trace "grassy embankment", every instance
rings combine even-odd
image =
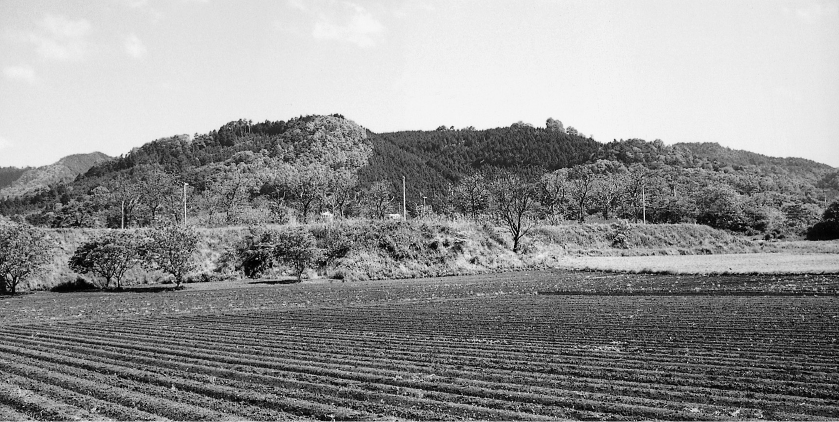
[[[616,271],[682,273],[802,273],[806,272],[839,273],[839,242],[770,242],[756,241],[699,225],[686,224],[664,225],[633,225],[624,231],[625,243],[617,246],[614,240],[620,229],[616,225],[598,224],[548,226],[535,229],[525,241],[522,254],[514,254],[509,248],[509,237],[504,230],[465,222],[413,221],[407,222],[349,221],[335,224],[311,224],[307,226],[320,240],[341,238],[350,245],[349,254],[318,270],[318,276],[352,281],[357,280],[422,277],[492,272],[518,269],[548,267]],[[202,238],[197,257],[199,269],[193,278],[199,280],[214,277],[241,277],[223,257],[249,234],[246,226],[200,230]],[[45,289],[76,280],[79,276],[67,268],[67,261],[77,246],[104,230],[92,229],[59,229],[50,231],[58,246],[45,273],[31,285],[31,289]],[[123,281],[125,285],[157,283],[167,278],[163,273],[150,272],[138,267],[130,270]],[[265,276],[277,277],[282,274],[278,271]],[[768,257],[760,252],[773,252]]]

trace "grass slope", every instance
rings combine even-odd
[[[352,220],[343,222],[311,224],[306,226],[318,239],[341,239],[351,245],[348,253],[324,268],[309,272],[311,277],[324,277],[350,281],[474,274],[544,267],[590,269],[639,272],[732,273],[766,272],[771,273],[839,273],[839,242],[758,242],[699,225],[682,224],[668,225],[632,225],[622,229],[616,225],[598,224],[548,226],[537,228],[527,239],[521,255],[511,253],[508,235],[502,229],[468,222],[427,221],[413,220],[408,222]],[[196,257],[200,269],[190,277],[195,281],[242,277],[229,258],[237,245],[250,233],[246,226],[198,230],[202,237]],[[67,263],[76,247],[107,229],[57,229],[49,231],[56,244],[51,261],[41,276],[31,282],[29,289],[43,290],[78,281],[80,276],[69,269]],[[123,285],[158,283],[167,280],[167,275],[136,267],[126,274]],[[619,230],[626,235],[623,247],[612,244]],[[264,275],[269,278],[282,277],[284,269],[280,268]],[[769,256],[747,255],[760,252],[781,252]],[[83,276],[87,282],[97,282],[91,276]],[[642,256],[633,260],[620,257]],[[828,253],[818,257],[814,253]]]

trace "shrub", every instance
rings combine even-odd
[[[824,212],[821,221],[817,223],[808,230],[807,235],[807,240],[828,240],[839,239],[839,201],[832,202]]]
[[[69,292],[73,292],[97,289],[97,286],[85,279],[81,277],[77,277],[77,278],[63,282],[51,288],[50,291],[55,292],[64,293]]]
[[[807,233],[807,240],[830,240],[839,239],[839,221],[821,221],[810,228]]]
[[[180,287],[186,274],[196,269],[197,265],[192,258],[197,249],[199,236],[193,228],[179,225],[170,224],[150,230],[149,238],[145,241],[142,252],[144,256],[143,264],[150,270],[160,270],[175,277],[176,287]]]
[[[630,231],[632,227],[630,223],[626,220],[621,220],[611,224],[611,228],[613,231],[611,238],[612,246],[616,248],[627,249],[628,247],[628,236]]]
[[[240,260],[237,266],[248,278],[258,278],[266,271],[274,266],[274,247],[276,231],[265,230],[260,228],[252,227],[249,234],[240,245],[236,246],[236,254]]]
[[[284,232],[277,232],[274,239],[273,252],[273,257],[279,262],[289,266],[293,271],[297,278],[298,282],[302,282],[302,274],[306,268],[311,268],[322,259],[324,254],[322,249],[318,248],[315,237],[309,231],[302,227],[298,227]]]
[[[126,271],[140,262],[140,251],[141,245],[130,232],[119,231],[112,231],[84,243],[78,247],[68,263],[69,267],[74,271],[80,274],[86,274],[91,273],[105,279],[104,288],[109,288],[112,280],[116,282],[116,288],[121,288],[121,282]]]
[[[319,247],[323,250],[323,254],[318,264],[322,268],[332,264],[336,261],[347,256],[352,250],[354,242],[354,237],[347,226],[341,225],[327,225],[322,228],[315,228],[312,233],[317,239]]]

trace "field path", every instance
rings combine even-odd
[[[560,268],[583,269],[605,271],[613,271],[680,274],[806,274],[839,274],[839,254],[819,253],[798,254],[794,253],[750,253],[744,254],[639,256],[619,257],[563,257],[560,261]]]

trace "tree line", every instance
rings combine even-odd
[[[339,115],[302,117],[285,122],[234,121],[204,135],[174,137],[151,142],[125,156],[97,166],[71,184],[59,185],[34,197],[0,201],[0,213],[43,227],[97,227],[126,228],[149,227],[164,223],[180,224],[185,216],[191,224],[214,226],[299,222],[342,217],[382,218],[401,211],[403,175],[407,180],[407,207],[410,215],[452,218],[493,218],[505,199],[492,196],[504,171],[528,180],[529,215],[541,222],[624,219],[654,223],[694,222],[737,232],[775,237],[803,234],[815,221],[839,187],[839,171],[801,159],[778,159],[725,149],[715,144],[669,147],[659,140],[651,142],[635,139],[600,144],[552,118],[541,129],[519,121],[509,127],[485,130],[442,128],[435,131],[374,134]]]

